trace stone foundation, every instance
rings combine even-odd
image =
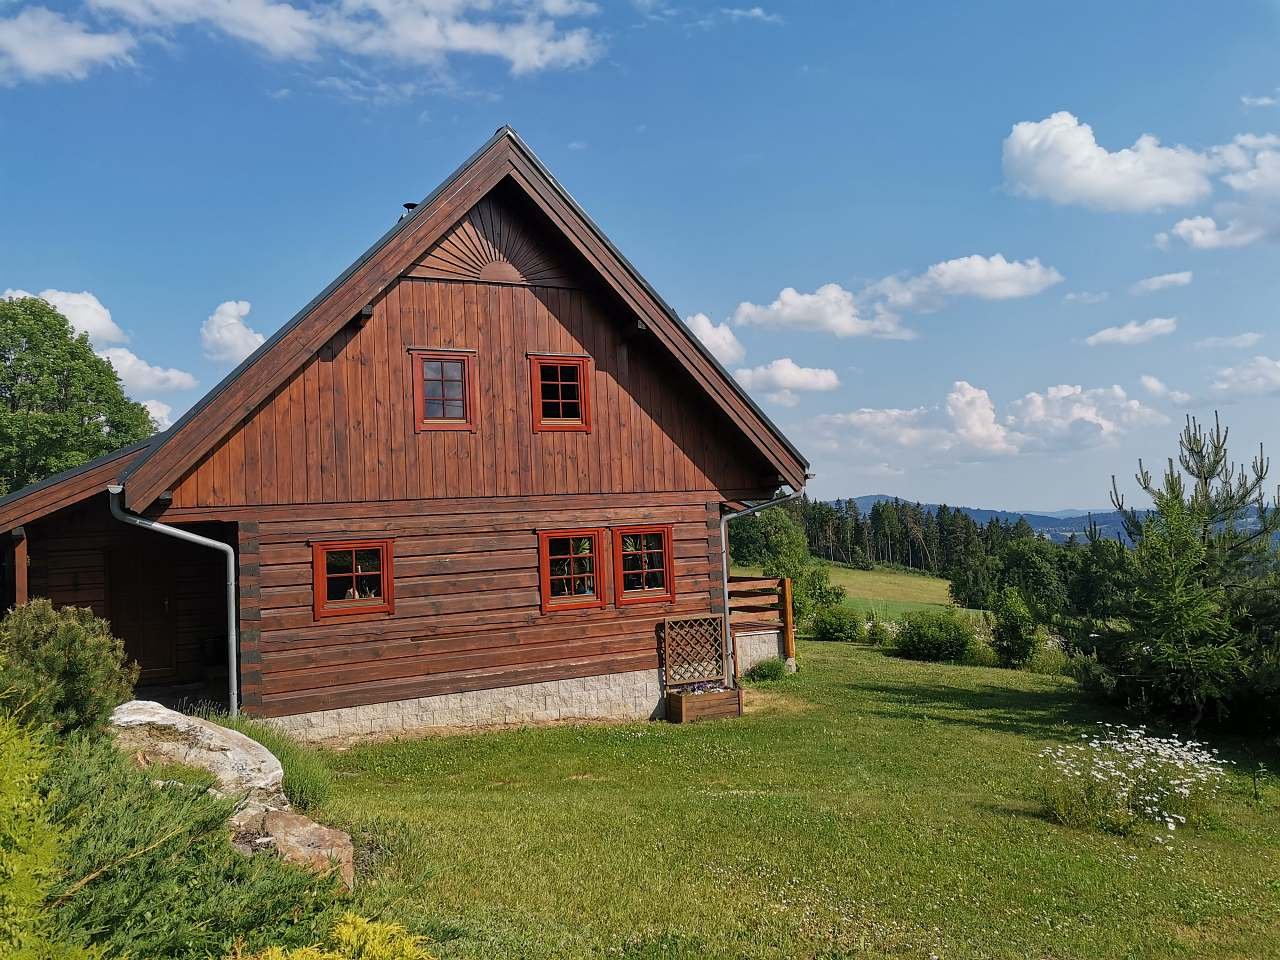
[[[755,665],[765,660],[777,658],[786,659],[786,654],[783,636],[781,630],[741,630],[734,633],[734,642],[737,659],[737,666],[739,674],[745,673]],[[795,668],[794,661],[788,661],[788,666],[793,672]]]
[[[377,738],[416,733],[445,732],[587,720],[646,720],[662,716],[663,699],[657,670],[650,670],[543,682],[364,705],[269,719],[265,721],[304,741]]]

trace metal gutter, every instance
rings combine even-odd
[[[804,493],[801,488],[783,496],[749,507],[722,515],[720,525],[722,573],[722,592],[724,609],[723,626],[723,642],[726,658],[726,677],[729,670],[728,664],[732,663],[734,647],[730,621],[729,592],[729,570],[727,529],[729,521],[756,513],[794,499]]]
[[[237,564],[235,550],[232,546],[179,528],[148,519],[129,512],[122,505],[123,486],[118,483],[106,486],[111,514],[119,521],[155,533],[172,537],[222,552],[226,555],[226,595],[228,675],[228,711],[231,716],[237,716],[239,699],[238,680],[238,645]]]

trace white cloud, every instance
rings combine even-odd
[[[1175,404],[1182,405],[1190,402],[1192,396],[1185,392],[1171,389],[1162,381],[1153,375],[1145,374],[1140,377],[1140,381],[1144,389],[1151,395],[1157,398],[1166,399]]]
[[[1280,104],[1280,100],[1273,96],[1266,95],[1260,96],[1252,96],[1244,95],[1240,97],[1242,105],[1246,107],[1271,107]]]
[[[822,286],[812,293],[801,293],[791,287],[784,288],[773,302],[767,306],[744,302],[739,304],[733,315],[734,325],[822,331],[841,337],[870,336],[888,339],[911,339],[915,334],[901,326],[899,319],[893,315],[880,313],[870,319],[861,315],[852,293],[834,282]]]
[[[721,8],[721,13],[731,20],[740,21],[752,21],[778,24],[783,22],[783,18],[777,14],[767,12],[761,6],[754,6],[747,8]]]
[[[1173,334],[1177,328],[1177,318],[1154,318],[1144,322],[1131,321],[1125,324],[1102,329],[1086,338],[1085,343],[1090,346],[1105,345],[1133,345],[1147,342],[1157,337]]]
[[[247,300],[222,302],[201,326],[201,343],[205,355],[209,360],[238,363],[249,356],[265,341],[265,337],[248,326],[243,319],[250,311],[251,305]]]
[[[1163,232],[1156,235],[1157,245],[1164,247],[1168,245],[1170,235],[1182,240],[1195,249],[1221,249],[1247,246],[1263,238],[1267,231],[1259,226],[1252,226],[1240,220],[1233,220],[1220,228],[1214,219],[1206,215],[1179,220],[1167,234]]]
[[[39,6],[23,8],[11,19],[0,19],[0,85],[11,85],[19,81],[36,81],[48,79],[84,79],[94,67],[127,63],[137,41],[127,32],[94,32],[82,23],[70,20],[58,12]]]
[[[686,323],[695,335],[722,364],[733,364],[741,362],[746,354],[745,348],[733,332],[728,323],[715,324],[705,313],[698,313],[685,318]]]
[[[935,310],[949,298],[968,297],[990,300],[1012,299],[1035,295],[1065,279],[1055,268],[1043,266],[1037,257],[1022,261],[1010,261],[998,253],[993,256],[971,255],[934,264],[921,274],[910,278],[888,277],[870,287],[873,293],[884,297],[888,308],[896,310]]]
[[[1059,384],[1048,388],[1044,393],[1031,392],[1009,406],[1008,422],[1028,437],[1024,449],[1067,448],[1113,442],[1129,430],[1141,426],[1168,422],[1167,416],[1131,397],[1118,385],[1089,389],[1077,385]]]
[[[1251,348],[1263,339],[1263,334],[1256,332],[1247,332],[1230,336],[1215,336],[1202,339],[1196,342],[1195,346],[1201,348]]]
[[[966,381],[956,381],[946,400],[946,408],[956,434],[962,442],[974,448],[996,454],[1015,453],[1017,448],[1013,438],[1006,427],[997,422],[994,405],[987,391],[973,386]]]
[[[169,404],[153,399],[140,401],[155,422],[159,430],[167,430],[172,424],[172,418],[173,408]]]
[[[75,292],[47,289],[36,295],[17,289],[6,289],[2,295],[4,299],[38,296],[52,306],[68,320],[75,331],[87,334],[96,349],[108,344],[126,342],[129,338],[113,320],[111,313],[98,299],[95,295],[87,291]]]
[[[1088,305],[1092,305],[1104,302],[1110,298],[1108,292],[1098,292],[1078,291],[1067,293],[1064,297],[1064,302],[1076,302]]]
[[[1092,128],[1067,111],[1060,111],[1038,122],[1024,121],[1014,125],[1003,146],[1003,167],[1006,180],[1014,190],[1025,195],[1044,198],[1062,204],[1078,204],[1113,211],[1142,211],[1184,205],[1206,198],[1212,191],[1210,176],[1216,165],[1214,159],[1183,146],[1165,147],[1152,135],[1142,134],[1132,146],[1112,152],[1097,143]]]
[[[1169,288],[1187,286],[1192,282],[1193,274],[1190,270],[1149,277],[1139,281],[1132,285],[1130,292],[1136,295],[1151,293]]]
[[[830,369],[801,367],[790,358],[780,358],[766,365],[735,370],[734,376],[746,390],[763,393],[771,402],[784,406],[794,406],[798,401],[797,392],[829,391],[839,387],[840,381],[835,371]]]
[[[588,27],[562,27],[562,19],[597,14],[599,6],[583,0],[332,0],[301,5],[273,0],[88,0],[95,11],[153,31],[172,31],[186,27],[202,27],[253,45],[270,56],[282,59],[313,61],[344,55],[365,57],[379,66],[428,67],[443,73],[450,58],[457,55],[490,57],[506,62],[514,75],[587,65],[597,60],[603,49],[602,39]]]
[[[127,392],[134,394],[147,392],[192,389],[198,385],[194,375],[180,369],[155,366],[143,360],[127,348],[113,347],[99,352],[99,356],[109,361],[115,369]]]
[[[1280,360],[1258,355],[1239,365],[1222,369],[1217,374],[1212,386],[1215,391],[1229,394],[1250,395],[1275,394],[1280,392]]]

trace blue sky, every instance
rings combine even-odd
[[[421,198],[504,122],[515,126],[568,188],[814,462],[813,492],[824,497],[887,491],[911,498],[1026,509],[1102,506],[1110,474],[1131,477],[1137,456],[1163,463],[1185,413],[1223,412],[1243,457],[1259,440],[1277,450],[1280,388],[1280,2],[1214,5],[1156,3],[984,4],[586,2],[582,0],[88,0],[64,4],[7,1],[0,11],[0,290],[37,292],[62,306],[121,370],[132,394],[162,415],[176,416],[394,222],[403,201]]]

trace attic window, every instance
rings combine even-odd
[[[530,357],[532,398],[533,402],[533,428],[535,432],[554,431],[591,432],[590,386],[591,360],[584,356],[559,356],[543,355]]]
[[[416,418],[415,429],[420,432],[430,430],[476,430],[475,408],[478,395],[476,384],[475,355],[468,351],[416,351],[411,351]]]
[[[317,618],[393,611],[392,540],[326,542],[313,544],[313,583],[314,613]]]

